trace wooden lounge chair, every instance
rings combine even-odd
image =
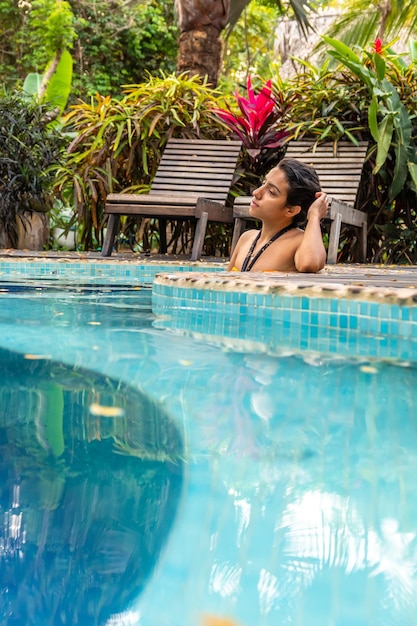
[[[132,215],[159,219],[160,250],[163,254],[167,251],[166,228],[166,219],[195,219],[197,223],[191,258],[195,260],[201,256],[207,221],[233,222],[232,206],[226,206],[226,202],[233,180],[241,145],[240,141],[214,140],[170,139],[167,143],[150,190],[149,194],[109,194],[106,202],[105,213],[109,215],[107,231],[101,256],[110,256],[118,230],[120,215]]]
[[[368,146],[367,142],[362,142],[357,146],[347,142],[338,142],[337,151],[335,155],[333,143],[327,143],[316,146],[313,141],[301,140],[289,142],[285,156],[296,159],[314,167],[318,174],[322,188],[332,199],[327,218],[331,221],[327,259],[328,264],[336,263],[342,223],[354,226],[359,229],[358,248],[360,260],[365,262],[367,250],[367,214],[354,208]],[[249,213],[250,196],[242,196],[235,199],[233,209],[235,221],[232,243],[232,252],[246,225],[246,220],[253,220]]]

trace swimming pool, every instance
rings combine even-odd
[[[258,298],[272,296],[257,287],[243,299],[233,295],[220,306],[213,281],[201,296],[198,283],[188,284],[193,293],[176,292],[176,309],[167,309],[172,290],[187,288],[168,277],[155,280],[153,313],[150,288],[129,287],[118,277],[111,286],[94,284],[89,276],[82,285],[63,290],[59,283],[5,281],[0,299],[0,345],[3,364],[1,406],[14,406],[18,424],[10,424],[10,411],[3,411],[0,446],[15,442],[27,463],[37,441],[36,463],[42,479],[22,481],[19,501],[15,490],[3,495],[3,564],[19,568],[19,550],[37,565],[22,597],[31,598],[27,609],[45,610],[32,599],[49,597],[41,573],[47,570],[55,604],[68,622],[72,610],[62,584],[62,566],[72,562],[74,576],[66,579],[68,598],[74,600],[81,573],[91,580],[90,613],[79,612],[79,623],[88,625],[100,605],[95,623],[152,626],[190,626],[212,624],[326,626],[411,626],[417,617],[417,504],[414,494],[417,463],[416,378],[414,354],[403,345],[414,345],[413,307],[401,318],[409,303],[380,311],[379,326],[361,327],[362,317],[372,318],[370,309],[350,311],[358,325],[344,328],[345,311],[326,311],[323,301],[315,308],[293,307],[294,325],[310,327],[297,345],[298,334],[284,312],[280,324],[259,305]],[[59,529],[66,517],[59,513],[62,503],[79,521],[73,542],[62,547],[54,534],[51,552],[46,554],[45,509]],[[63,421],[61,431],[54,431],[34,389],[59,406]],[[99,582],[104,589],[125,589],[120,602],[110,597],[104,611]],[[25,518],[39,532],[36,550],[23,533]],[[330,315],[338,316],[340,333],[323,343],[331,329]],[[80,533],[87,517],[82,508],[94,512],[90,535]],[[131,568],[145,549],[147,557],[140,572]],[[389,318],[395,342],[382,341]],[[76,481],[82,486],[83,500],[72,496]],[[11,472],[16,484],[16,469],[11,460],[1,473]],[[144,495],[135,506],[129,493],[139,493]],[[97,461],[101,474],[86,471]],[[106,537],[99,551],[93,539]],[[258,309],[247,320],[246,306]],[[109,503],[108,517],[98,503]],[[17,386],[20,400],[10,397]],[[76,415],[75,426],[64,422]]]

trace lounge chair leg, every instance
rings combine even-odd
[[[243,231],[244,231],[245,225],[245,220],[241,218],[235,218],[235,222],[234,226],[232,239],[231,246],[231,254],[232,254]]]
[[[102,252],[102,256],[105,257],[111,256],[112,251],[114,243],[115,237],[118,231],[119,225],[120,216],[117,214],[110,214],[109,216],[106,235],[103,245]]]
[[[362,225],[360,229],[359,246],[359,259],[362,263],[366,263],[367,249],[367,222],[365,221]]]
[[[342,217],[340,213],[336,213],[332,222],[330,230],[329,242],[327,258],[327,264],[335,264],[337,261],[337,256],[339,244],[341,227]]]
[[[203,211],[200,218],[198,218],[196,226],[191,258],[192,262],[198,260],[201,256],[204,243],[205,235],[207,226],[208,218],[208,212]]]
[[[159,218],[159,228],[160,248],[160,252],[164,254],[167,252],[167,239],[166,232],[167,220],[162,218]]]

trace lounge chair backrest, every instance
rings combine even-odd
[[[285,157],[294,158],[306,164],[313,166],[319,177],[321,185],[328,195],[334,199],[354,207],[362,173],[364,161],[367,153],[368,142],[360,142],[358,146],[341,140],[336,146],[332,143],[320,144],[316,146],[313,142],[305,140],[289,142]]]
[[[177,139],[171,139],[167,143],[151,187],[150,194],[173,196],[184,195],[193,197],[198,196],[225,203],[229,193],[241,147],[241,142],[234,141]]]
[[[229,192],[233,182],[241,146],[241,141],[185,139],[169,139],[166,145],[149,192],[145,194],[109,194],[106,201],[105,212],[109,215],[107,232],[102,251],[102,256],[110,256],[118,230],[121,215],[132,215],[157,219],[159,223],[160,251],[164,254],[167,250],[166,225],[167,219],[195,219],[196,227],[191,259],[196,260],[201,256],[207,221],[233,222],[232,207],[226,205]]]

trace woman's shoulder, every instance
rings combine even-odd
[[[251,229],[243,232],[240,238],[241,241],[253,240],[259,233],[260,231],[255,229]]]

